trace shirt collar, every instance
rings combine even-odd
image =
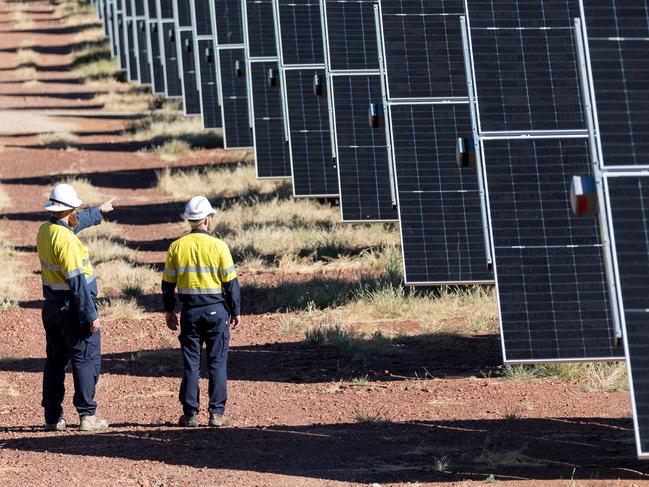
[[[192,229],[191,232],[192,234],[196,233],[210,235],[210,233],[208,231],[200,229]]]
[[[59,225],[64,227],[70,230],[72,230],[72,229],[65,221],[54,218],[56,217],[51,217],[49,220],[51,223]]]

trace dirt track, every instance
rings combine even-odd
[[[98,390],[99,411],[113,426],[106,434],[46,433],[41,429],[40,384],[44,353],[44,338],[40,319],[41,291],[34,245],[36,229],[43,217],[41,208],[51,184],[63,174],[83,174],[105,194],[119,196],[119,207],[109,218],[122,226],[130,247],[137,248],[140,261],[161,266],[168,241],[178,236],[178,215],[182,205],[155,190],[155,170],[167,166],[153,155],[134,155],[140,146],[121,132],[129,116],[97,117],[101,112],[88,101],[93,93],[66,69],[75,34],[54,19],[48,2],[31,1],[27,12],[36,22],[27,32],[13,31],[7,3],[0,3],[0,178],[14,205],[0,214],[0,223],[31,272],[28,281],[29,296],[15,309],[0,313],[0,485],[328,485],[354,483],[395,484],[413,482],[437,485],[483,483],[490,474],[507,485],[636,485],[649,482],[649,465],[636,462],[628,393],[585,392],[578,384],[554,381],[509,381],[495,377],[501,359],[496,336],[474,337],[454,347],[431,350],[429,344],[415,340],[403,345],[408,353],[396,358],[377,359],[369,369],[345,365],[333,351],[317,350],[297,338],[281,334],[273,311],[255,305],[264,296],[246,296],[243,329],[233,336],[230,360],[230,400],[227,407],[235,426],[221,430],[187,430],[173,426],[181,410],[176,398],[181,365],[175,336],[165,328],[154,297],[145,297],[148,314],[144,321],[105,321],[103,335],[104,371]],[[42,48],[37,85],[27,85],[14,81],[15,52],[27,38]],[[72,131],[79,135],[79,151],[45,150],[35,139],[40,131]],[[267,294],[276,292],[277,275],[242,274],[242,284],[261,283]],[[209,163],[219,149],[174,162],[174,167]],[[349,378],[370,373],[378,386],[366,391],[348,384]],[[359,414],[380,417],[383,421],[364,425],[355,419]],[[65,405],[69,424],[76,421],[68,392]],[[425,372],[431,377],[413,387],[408,379]]]

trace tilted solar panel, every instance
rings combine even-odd
[[[584,1],[584,14],[589,46],[590,61],[603,155],[603,164],[608,167],[628,167],[649,166],[649,97],[647,93],[646,81],[649,77],[648,51],[649,25],[647,21],[649,7],[646,0],[609,0],[605,2]]]
[[[120,70],[126,71],[128,66],[127,59],[127,47],[125,43],[125,21],[124,0],[115,0],[115,30],[117,38],[118,55],[117,57],[118,65]]]
[[[245,53],[243,47],[237,48],[219,49],[220,83],[222,105],[223,137],[225,148],[246,148],[252,145],[249,116],[247,93],[247,82],[244,76],[239,76],[235,73],[238,62],[243,66],[245,62]]]
[[[649,58],[649,2],[645,0],[608,0],[604,1],[582,0],[580,5],[582,14],[581,25],[577,22],[576,29],[584,40],[584,59],[588,67],[584,76],[588,99],[593,101],[592,110],[588,112],[592,128],[593,160],[604,182],[601,203],[605,205],[606,223],[612,245],[612,271],[609,276],[616,292],[626,357],[634,421],[637,452],[640,459],[649,459],[649,383],[647,379],[649,368],[647,349],[649,342],[649,300],[647,290],[649,279],[649,157],[647,112],[649,101],[646,88]]]
[[[211,0],[192,0],[192,14],[194,21],[195,62],[197,67],[197,72],[203,127],[207,129],[213,129],[222,127],[221,114],[221,109],[218,97],[218,86],[217,82],[218,60],[214,45],[215,40],[213,22],[212,4]]]
[[[465,12],[462,0],[446,0],[438,2],[422,2],[418,0],[380,0],[381,37],[383,49],[387,108],[386,122],[388,126],[395,174],[405,279],[408,284],[423,285],[446,283],[480,283],[493,281],[493,273],[488,269],[483,224],[480,192],[475,170],[458,168],[456,157],[457,139],[472,134],[462,47],[460,16]]]
[[[200,95],[198,89],[196,74],[196,66],[195,61],[193,35],[192,31],[182,29],[179,33],[179,43],[178,48],[182,71],[182,88],[184,104],[184,111],[185,115],[201,115],[201,110]]]
[[[216,70],[217,58],[215,51],[213,39],[206,39],[200,38],[197,43],[197,61],[199,68],[201,108],[203,127],[207,129],[213,129],[222,127],[221,113],[221,109],[218,98],[217,69]]]
[[[125,0],[125,5],[132,5],[127,10],[125,17],[125,27],[124,38],[127,51],[127,73],[128,81],[139,81],[139,64],[137,54],[137,46],[135,34],[135,30],[136,30],[134,17],[130,14],[128,12],[133,10],[132,4],[132,0]]]
[[[288,138],[294,196],[324,197],[337,196],[339,192],[337,167],[332,157],[332,148],[326,80],[325,59],[319,0],[296,2],[290,0],[273,0],[274,11],[285,122],[285,128]]]
[[[140,17],[133,23],[136,30],[135,36],[137,47],[137,55],[139,66],[138,72],[140,85],[151,85],[151,70],[149,48],[149,44],[148,23],[145,17]]]
[[[475,88],[475,107],[490,219],[491,241],[499,300],[504,357],[507,362],[620,358],[622,353],[615,345],[615,327],[610,309],[609,290],[605,275],[604,255],[597,216],[573,216],[570,206],[570,183],[573,175],[589,175],[591,168],[585,119],[583,115],[572,19],[579,14],[577,0],[472,0],[466,2],[471,46],[471,66]]]
[[[342,1],[338,0],[322,0],[325,32],[327,69],[330,100],[332,111],[333,151],[338,169],[341,214],[343,221],[388,221],[397,219],[396,201],[393,194],[393,181],[389,163],[385,131],[382,127],[371,128],[367,116],[369,107],[382,102],[381,80],[380,76],[376,24],[374,9],[376,2],[367,0]]]
[[[117,21],[116,0],[108,0],[108,21],[109,33],[111,49],[111,55],[118,60],[119,65],[119,36],[117,28]]]
[[[147,31],[149,43],[149,63],[152,89],[153,93],[160,94],[165,93],[165,84],[161,43],[160,28],[161,28],[159,7],[157,0],[147,0]]]
[[[224,146],[226,148],[246,148],[252,145],[247,91],[246,68],[243,33],[243,22],[241,6],[241,0],[214,0],[214,6],[216,14],[216,46],[218,51],[219,83]]]
[[[176,34],[175,21],[161,21],[161,45],[163,52],[164,62],[163,67],[164,71],[166,95],[169,98],[178,98],[182,97],[182,81],[180,77],[180,69],[177,54],[178,50],[176,44]]]
[[[256,172],[257,178],[279,178],[290,177],[291,171],[288,147],[286,143],[281,95],[272,0],[242,0],[241,6],[244,23],[247,77],[252,143],[254,150]]]

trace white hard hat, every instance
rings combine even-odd
[[[187,203],[182,217],[190,221],[200,221],[215,213],[215,211],[206,197],[200,196],[195,196]]]
[[[51,193],[50,197],[44,207],[48,211],[55,212],[59,212],[77,208],[83,203],[81,199],[79,199],[75,190],[71,185],[62,183],[55,186]]]

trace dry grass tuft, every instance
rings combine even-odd
[[[37,139],[40,145],[50,149],[56,149],[60,150],[73,148],[76,141],[78,141],[78,137],[70,132],[53,132],[51,133],[46,133],[39,135]]]
[[[152,268],[147,266],[135,266],[124,261],[111,261],[98,264],[95,269],[97,277],[99,288],[103,291],[110,293],[120,293],[125,296],[134,298],[142,295],[154,289],[160,278],[159,274]]]
[[[10,197],[4,188],[0,185],[0,209],[10,208],[11,204],[11,199]]]
[[[528,365],[507,366],[504,375],[506,379],[524,381],[538,379],[553,379],[580,383],[585,391],[592,392],[616,392],[628,390],[628,384],[625,364],[620,362],[596,362],[594,363],[563,363]]]
[[[76,191],[78,196],[84,203],[84,205],[91,205],[101,203],[105,197],[96,187],[92,185],[88,179],[80,177],[68,177],[56,182],[58,183],[55,184],[64,183],[71,185]]]
[[[109,84],[105,87],[109,90],[105,93],[99,94],[93,98],[93,102],[101,104],[105,110],[120,112],[133,111],[144,111],[149,109],[156,101],[156,96],[139,87],[134,87],[124,90],[121,85],[113,84]]]
[[[37,53],[31,49],[19,49],[16,54],[16,68],[37,68],[38,64],[39,58]]]
[[[144,309],[132,298],[129,299],[115,298],[102,299],[98,304],[99,317],[117,320],[140,320],[144,319],[145,315]]]
[[[176,141],[183,141],[193,149],[202,148],[215,148],[222,147],[222,138],[216,132],[204,131],[200,117],[185,117],[181,110],[181,106],[176,102],[164,102],[159,98],[155,101],[160,104],[160,108],[152,112],[149,116],[133,122],[128,126],[127,131],[133,133],[135,140],[146,142],[153,148],[159,147],[169,142]]]
[[[86,26],[87,24],[89,30],[98,25],[95,6],[89,2],[84,2],[77,0],[65,0],[58,4],[54,12],[56,17],[64,21],[66,26]]]
[[[72,52],[72,60],[71,65],[74,72],[79,76],[88,80],[113,80],[118,78],[120,74],[116,60],[112,58],[110,46],[106,41],[90,41],[80,48]]]
[[[13,73],[16,78],[25,82],[33,82],[37,81],[37,77],[38,75],[37,70],[33,67],[26,67],[22,68],[15,69]]]
[[[158,179],[157,188],[177,199],[187,199],[197,194],[197,191],[203,191],[205,196],[209,198],[245,198],[276,193],[285,183],[276,181],[256,179],[253,166],[249,164],[227,165],[220,166],[217,164],[207,169],[174,170],[166,169],[158,173]],[[264,207],[231,207],[222,216],[235,212],[243,213],[248,212],[264,211]],[[247,157],[247,151],[227,151],[234,161],[238,161]],[[266,213],[279,210],[275,204],[275,207],[268,209]]]
[[[0,233],[0,265],[3,271],[0,275],[0,310],[5,310],[15,307],[18,303],[25,295],[25,290],[23,280],[28,276],[23,267],[17,260],[17,254],[13,247],[7,242],[6,235]]]
[[[15,29],[20,30],[25,30],[33,28],[36,24],[34,20],[28,15],[26,11],[30,5],[24,2],[17,2],[15,3],[11,3],[10,5],[13,10],[13,17],[12,21]]]
[[[123,238],[118,226],[114,224],[104,223],[98,226],[92,227],[80,233],[79,237],[88,248],[91,261],[97,265],[105,262],[121,260],[127,262],[135,262],[136,255],[135,251],[125,246],[125,239]]]
[[[159,159],[166,161],[174,161],[180,158],[191,155],[192,149],[188,142],[177,139],[172,139],[159,146],[154,147],[153,152]]]

